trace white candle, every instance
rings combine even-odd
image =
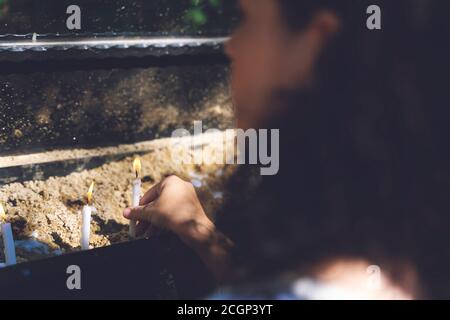
[[[8,266],[15,265],[16,263],[16,257],[14,240],[11,225],[10,223],[3,223],[1,227],[4,245],[4,250],[6,265]]]
[[[136,178],[133,183],[132,192],[132,206],[135,207],[139,206],[140,199],[141,193],[141,180],[140,176],[141,166],[141,162],[139,158],[136,158],[133,163],[133,169],[136,175]],[[135,238],[136,236],[136,221],[130,221],[129,229],[129,233],[130,237]]]
[[[3,240],[4,245],[5,265],[7,266],[14,265],[17,263],[16,258],[15,245],[12,230],[11,224],[9,223],[2,223],[1,225],[1,229]],[[3,222],[4,221],[6,217],[6,213],[2,205],[0,203],[0,218]]]
[[[92,212],[96,210],[95,209],[92,205],[92,198],[94,185],[94,181],[91,185],[87,194],[87,205],[83,207],[82,213],[82,217],[81,240],[81,249],[84,250],[89,250],[90,236],[90,232],[91,218]]]

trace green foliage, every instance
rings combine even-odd
[[[207,17],[203,10],[200,8],[191,8],[186,14],[185,18],[187,21],[191,23],[195,26],[199,26],[204,25],[207,21]]]
[[[191,0],[191,7],[186,12],[184,19],[189,25],[189,26],[195,30],[204,25],[208,22],[209,18],[208,17],[208,12],[220,12],[222,5],[222,0]]]
[[[221,0],[209,0],[209,4],[213,7],[215,8],[219,8],[221,4]]]
[[[2,18],[5,12],[6,7],[7,3],[8,0],[0,0],[0,18]]]

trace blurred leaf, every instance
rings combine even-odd
[[[220,14],[222,10],[222,0],[191,0],[191,7],[186,13],[184,19],[194,30],[198,30],[200,26],[201,27],[205,25],[210,19],[208,19],[209,14]]]
[[[209,0],[210,5],[215,8],[219,8],[221,4],[221,0]]]
[[[190,9],[187,13],[187,19],[197,26],[199,26],[203,25],[207,22],[207,18],[205,14],[202,9],[198,8],[193,8],[195,9]]]
[[[201,0],[191,0],[193,6],[198,7],[203,1]]]
[[[6,6],[8,0],[0,0],[0,18],[2,18],[4,16],[5,10],[4,10]]]

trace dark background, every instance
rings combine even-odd
[[[200,34],[217,35],[225,35],[229,33],[230,29],[235,22],[235,0],[185,0],[181,1],[171,0],[81,0],[74,1],[62,0],[0,0],[0,34],[22,34],[35,33],[42,34],[71,33],[66,27],[66,20],[68,16],[65,11],[69,5],[76,4],[81,8],[82,22],[82,29],[79,33],[122,33],[126,32],[135,33],[156,33],[184,35]]]
[[[224,129],[232,126],[232,119],[222,117],[207,111],[217,107],[231,109],[228,85],[228,61],[223,54],[222,45],[207,47],[197,47],[189,50],[177,48],[134,48],[122,49],[114,48],[100,49],[96,48],[16,52],[12,50],[0,51],[0,155],[16,154],[61,148],[92,147],[142,141],[170,135],[173,129],[187,126],[191,127],[194,120],[203,120],[206,126]],[[66,8],[73,1],[0,0],[0,41],[12,41],[30,40],[32,32],[39,34],[38,41],[59,38],[63,40],[75,37],[88,38],[100,35],[112,37],[120,35],[120,39],[139,36],[198,36],[219,37],[227,36],[237,19],[235,12],[235,1],[211,0],[176,1],[153,0],[128,1],[82,0],[74,2],[82,9],[82,30],[77,33],[68,33],[66,26]]]

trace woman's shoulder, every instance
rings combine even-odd
[[[358,296],[358,293],[348,289],[311,278],[306,277],[302,278],[288,278],[275,278],[267,281],[227,287],[220,289],[208,298],[210,300],[352,300],[365,299],[365,296]]]
[[[207,298],[210,300],[307,300],[311,299],[305,290],[297,290],[300,288],[306,288],[313,287],[317,283],[313,280],[308,278],[297,279],[287,278],[274,278],[265,281],[235,285],[221,288],[209,297]]]

